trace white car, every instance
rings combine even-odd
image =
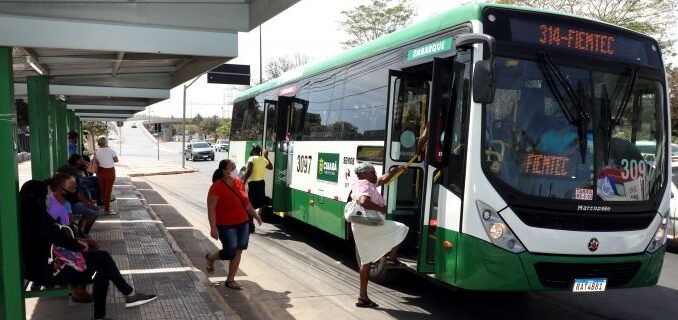
[[[218,139],[214,145],[214,149],[217,151],[224,151],[228,152],[229,151],[230,141],[225,139]]]

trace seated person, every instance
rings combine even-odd
[[[22,256],[25,269],[24,275],[27,280],[44,285],[57,285],[70,284],[83,285],[94,282],[94,319],[105,319],[109,282],[113,282],[116,287],[125,297],[126,307],[133,307],[156,300],[157,295],[146,295],[135,291],[125,280],[121,275],[117,265],[108,252],[90,248],[88,242],[72,238],[63,233],[47,212],[46,203],[48,192],[47,184],[41,181],[31,180],[23,184],[19,193],[20,202],[21,236]],[[52,267],[49,262],[52,245],[56,245],[71,251],[82,252],[86,263],[86,268],[83,272],[79,272],[69,267],[65,268],[54,277]]]
[[[64,174],[73,179],[75,182],[74,188],[66,190],[65,198],[71,205],[74,214],[80,215],[83,217],[78,224],[80,231],[84,237],[88,237],[90,230],[97,218],[100,214],[96,206],[88,196],[89,192],[85,188],[82,183],[82,179],[76,168],[82,160],[82,157],[76,154],[71,156],[69,159],[69,164],[63,166],[58,169],[58,172]],[[59,183],[64,183],[61,181],[57,181],[57,188]]]
[[[537,150],[545,154],[556,155],[565,154],[567,150],[577,146],[576,145],[578,135],[570,123],[566,119],[564,114],[560,111],[557,111],[552,114],[552,120],[551,128],[542,135],[537,146]]]

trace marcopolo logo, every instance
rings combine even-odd
[[[329,153],[319,153],[318,158],[318,164],[317,179],[320,180],[332,182],[338,182],[339,154]]]
[[[421,58],[443,52],[451,50],[452,46],[452,38],[446,38],[422,45],[422,46],[408,50],[407,55],[407,60],[409,61]]]

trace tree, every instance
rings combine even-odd
[[[271,60],[266,63],[265,68],[266,81],[280,77],[283,73],[287,71],[306,64],[309,62],[309,57],[305,55],[301,54],[295,54],[291,55],[281,56]]]
[[[351,10],[343,11],[341,13],[344,17],[340,24],[344,31],[348,33],[349,39],[340,43],[346,48],[351,48],[366,43],[379,37],[393,32],[409,24],[413,16],[416,16],[416,11],[409,0],[397,0],[396,5],[391,4],[396,0],[373,0],[371,5],[361,5]]]
[[[203,117],[199,114],[201,113],[197,113],[196,115],[191,122],[191,123],[195,125],[200,126],[201,122],[203,121]]]
[[[217,116],[213,116],[208,118],[203,119],[199,126],[201,132],[206,136],[212,136],[216,135],[217,129],[221,124],[220,120]]]
[[[669,30],[675,22],[675,10],[678,0],[601,0],[597,1],[583,0],[497,0],[497,3],[533,7],[578,15],[613,24],[652,36],[658,40],[665,56],[671,56],[675,54],[671,48],[673,42],[670,38]]]
[[[97,136],[106,136],[108,133],[108,126],[106,122],[104,121],[85,121],[82,125],[83,129],[88,131],[90,135]]]
[[[217,129],[216,133],[217,133],[218,138],[227,138],[230,136],[231,124],[231,119],[229,118],[224,118],[226,119],[222,119],[220,125]]]
[[[668,85],[669,91],[669,102],[671,106],[671,115],[677,115],[678,115],[678,68],[672,65],[668,65],[666,68]],[[672,125],[672,138],[677,136],[673,129],[678,130],[678,123],[675,121],[671,121]],[[674,116],[671,117],[675,119]]]

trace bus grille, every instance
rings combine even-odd
[[[563,230],[580,231],[621,231],[642,230],[647,228],[656,216],[656,212],[626,213],[610,213],[600,214],[546,210],[540,210],[522,207],[510,207],[520,219],[524,223],[529,226],[542,228]]]
[[[575,279],[607,278],[607,288],[619,287],[628,283],[635,275],[641,267],[641,262],[637,262],[598,264],[551,263],[543,262],[536,263],[534,266],[540,281],[543,286],[550,288],[567,289],[572,287]]]

